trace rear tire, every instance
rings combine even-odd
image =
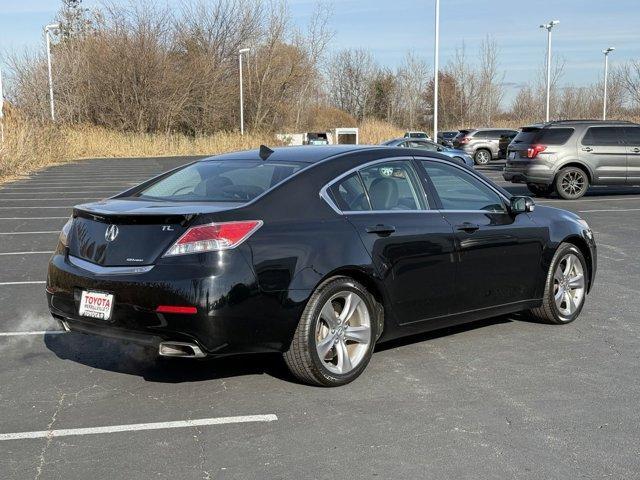
[[[579,167],[566,167],[559,171],[554,182],[556,191],[561,198],[569,200],[577,199],[581,197],[586,193],[589,186],[589,179],[587,173]]]
[[[574,245],[569,243],[562,243],[554,255],[547,275],[542,305],[528,311],[529,316],[536,320],[552,324],[565,324],[570,323],[578,317],[584,305],[586,294],[587,276],[588,270],[585,258],[578,248]]]
[[[284,353],[284,359],[291,373],[302,382],[312,385],[331,387],[347,384],[355,379],[364,371],[370,360],[377,337],[377,302],[365,287],[349,277],[336,277],[321,284],[313,293],[302,315],[288,351]]]
[[[491,153],[489,150],[485,149],[478,149],[475,153],[473,159],[474,157],[474,162],[478,165],[485,165],[489,163],[492,157]]]

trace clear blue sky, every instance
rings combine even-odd
[[[552,19],[559,19],[561,23],[554,31],[554,54],[564,56],[566,63],[562,84],[583,85],[598,80],[602,74],[602,49],[613,44],[617,49],[610,58],[612,63],[640,57],[640,0],[441,0],[441,57],[444,64],[464,40],[469,58],[473,58],[479,44],[489,34],[497,41],[500,51],[500,65],[505,74],[505,82],[516,87],[534,76],[544,60],[546,45],[546,34],[538,25]],[[333,0],[332,5],[331,29],[336,32],[331,49],[361,47],[369,49],[380,64],[393,67],[400,63],[405,52],[411,50],[431,64],[433,60],[433,32],[434,0]],[[41,41],[41,26],[52,20],[60,2],[56,0],[0,0],[0,50],[5,51],[39,46]],[[295,22],[301,25],[308,21],[316,0],[290,0],[289,4]],[[97,4],[99,0],[85,0],[84,4],[90,7]],[[181,0],[162,0],[171,5],[178,5]]]

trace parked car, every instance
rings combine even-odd
[[[437,143],[447,147],[453,148],[453,140],[455,137],[459,132],[457,131],[447,131],[443,132],[438,132],[437,137]]]
[[[506,159],[508,147],[511,142],[515,137],[519,133],[514,131],[507,134],[502,135],[499,140],[498,145],[498,159]]]
[[[426,139],[430,140],[430,136],[425,132],[423,131],[409,131],[404,133],[404,138],[409,138]]]
[[[499,140],[501,136],[506,135],[517,134],[517,130],[505,129],[494,129],[485,128],[479,129],[461,130],[453,141],[454,148],[460,149],[472,156],[476,164],[481,165],[486,165],[492,160],[499,158]]]
[[[431,151],[435,151],[447,156],[459,162],[467,165],[473,167],[474,163],[473,159],[467,154],[464,151],[445,147],[430,140],[422,139],[415,139],[400,138],[394,139],[382,143],[382,145],[406,148],[416,148]]]
[[[340,146],[270,148],[225,154],[198,161],[159,176],[108,199],[76,206],[62,231],[48,268],[46,292],[49,309],[66,330],[115,338],[155,347],[161,356],[196,358],[258,352],[281,352],[291,372],[304,383],[327,386],[343,385],[358,377],[366,367],[377,343],[442,327],[520,311],[545,322],[564,324],[574,321],[581,312],[596,272],[596,246],[589,226],[573,212],[535,205],[530,197],[514,197],[475,171],[435,152],[378,146]]]
[[[590,120],[565,120],[533,125],[523,128],[510,144],[503,176],[506,180],[516,183],[525,183],[532,193],[539,196],[547,196],[555,192],[564,199],[576,199],[581,197],[587,192],[589,185],[640,185],[640,125],[631,122]]]

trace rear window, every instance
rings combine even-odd
[[[233,161],[210,161],[196,163],[180,170],[160,180],[137,194],[138,197],[166,201],[179,201],[247,202],[252,200],[292,175],[303,167],[302,164],[249,160],[235,160]]]
[[[517,144],[523,143],[526,144],[538,143],[546,145],[561,145],[567,142],[574,132],[574,128],[549,128],[545,129],[525,127],[517,134],[512,143]]]

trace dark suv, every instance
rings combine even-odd
[[[626,121],[564,120],[524,127],[508,147],[507,159],[503,175],[504,179],[516,183],[526,183],[531,192],[539,196],[547,196],[555,192],[564,199],[576,199],[584,195],[590,185],[640,185],[640,125]]]
[[[473,157],[475,163],[479,165],[484,165],[495,159],[499,159],[499,141],[502,136],[510,136],[519,133],[515,130],[509,129],[502,129],[485,128],[481,129],[461,130],[453,140],[453,146],[457,149],[463,150],[468,154]]]

